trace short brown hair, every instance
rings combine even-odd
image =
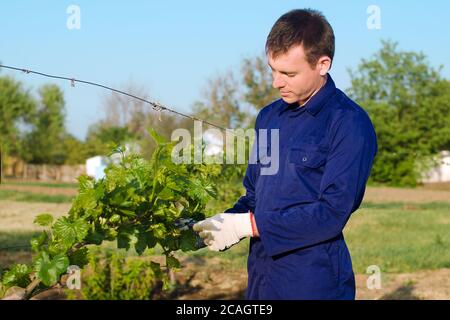
[[[267,38],[266,45],[266,53],[270,53],[274,58],[285,53],[294,46],[298,45],[302,45],[308,62],[313,68],[321,56],[327,56],[333,61],[335,46],[335,39],[333,29],[321,12],[310,9],[298,9],[287,12],[279,18],[273,26]]]

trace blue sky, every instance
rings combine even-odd
[[[362,58],[369,58],[380,46],[380,39],[390,39],[398,42],[401,49],[425,52],[433,66],[444,65],[443,75],[450,79],[450,25],[449,20],[450,2],[437,0],[421,1],[350,0],[342,1],[321,0],[307,1],[281,0],[225,0],[105,1],[82,0],[62,1],[48,0],[36,1],[13,0],[0,3],[0,61],[5,64],[96,82],[119,88],[131,81],[145,88],[151,98],[182,112],[188,112],[195,100],[199,99],[208,78],[230,69],[239,70],[241,59],[255,56],[263,52],[266,37],[276,19],[285,12],[297,8],[314,8],[323,12],[333,26],[336,36],[336,54],[331,73],[338,87],[345,90],[349,85],[348,67],[355,68]],[[98,88],[82,85],[73,88],[67,83],[9,71],[2,69],[0,75],[8,74],[21,81],[36,94],[36,89],[43,84],[51,82],[57,84],[64,90],[67,110],[67,128],[80,139],[85,137],[88,126],[103,117],[102,100],[106,92]],[[81,7],[81,29],[71,31],[65,26],[69,15],[66,11],[71,4]],[[369,30],[366,25],[369,16],[367,9],[369,5],[377,5],[381,11],[381,30]]]

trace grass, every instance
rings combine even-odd
[[[422,204],[392,203],[375,204],[371,203],[364,203],[361,209],[354,213],[350,219],[344,231],[345,237],[351,254],[355,273],[365,274],[368,266],[373,265],[378,265],[383,273],[407,273],[427,269],[450,268],[450,207],[450,203],[426,203]],[[179,258],[190,257],[207,260],[211,258],[220,258],[224,263],[224,267],[228,267],[245,270],[247,261],[249,240],[243,240],[239,244],[224,252],[220,253],[212,252],[205,248],[191,253],[177,252]],[[0,233],[0,247],[13,247],[17,245],[26,245],[35,233],[23,231],[19,232],[12,231]],[[162,251],[158,248],[148,250],[148,254],[160,255]],[[104,248],[115,249],[115,243],[106,243]],[[132,251],[126,255],[136,255]]]
[[[407,204],[409,203],[384,203],[380,204],[366,203],[356,212],[352,216],[344,232],[345,236],[352,258],[353,266],[356,273],[366,273],[367,268],[371,265],[378,265],[383,273],[404,273],[427,269],[450,268],[450,210],[450,203],[439,203]],[[204,249],[190,253],[181,253],[180,256],[189,256],[206,258],[219,257],[225,261],[232,261],[231,267],[246,268],[249,240],[245,240],[223,253],[217,253]]]
[[[352,258],[355,273],[366,273],[367,267],[371,265],[378,265],[382,272],[411,272],[426,269],[450,268],[450,235],[448,231],[450,227],[450,203],[434,203],[412,204],[398,202],[377,204],[371,203],[364,203],[360,210],[353,214],[344,232],[345,236]],[[245,240],[223,253],[217,253],[204,249],[190,253],[181,253],[180,256],[190,256],[206,258],[219,257],[225,261],[231,261],[234,268],[246,268],[249,241]]]
[[[15,231],[9,232],[0,232],[0,275],[7,269],[13,265],[19,263],[24,263],[29,264],[32,260],[32,255],[30,243],[31,238],[37,235],[39,232]],[[3,295],[0,291],[0,297]]]
[[[367,204],[353,214],[344,232],[352,258],[355,272],[360,273],[365,273],[368,266],[373,265],[378,265],[382,272],[397,273],[412,272],[425,269],[450,268],[450,221],[450,203],[408,204],[393,203],[377,205]]]
[[[240,243],[225,251],[220,253],[210,251],[206,248],[191,252],[185,252],[179,251],[174,254],[178,258],[190,258],[205,260],[212,258],[218,258],[223,261],[227,268],[238,269],[246,268],[248,252],[249,240],[245,239],[240,242]],[[136,250],[131,249],[127,251],[124,249],[118,249],[115,241],[110,242],[104,242],[101,247],[106,250],[110,250],[123,251],[124,256],[133,257],[137,256]],[[154,248],[145,250],[144,256],[163,256],[163,250],[159,245]]]
[[[0,200],[7,200],[23,202],[33,202],[56,203],[69,203],[73,201],[74,196],[62,195],[50,195],[23,191],[9,190],[4,190],[0,189]]]
[[[344,232],[345,236],[352,258],[355,273],[366,273],[367,268],[371,265],[378,265],[383,273],[404,273],[427,269],[450,268],[450,210],[450,203],[426,203],[422,204],[390,203],[379,204],[365,203],[362,208],[353,214]],[[232,261],[232,266],[245,268],[248,254],[248,240],[243,242],[220,254],[204,249],[188,254],[181,254],[205,258],[218,257],[226,261]]]
[[[11,252],[18,251],[31,251],[30,241],[33,236],[39,235],[40,231],[16,231],[6,232],[2,231],[0,234],[0,251],[7,251]]]
[[[2,182],[2,185],[23,186],[36,186],[40,187],[59,188],[66,188],[71,189],[78,188],[78,184],[76,183],[66,183],[38,182],[27,182],[15,181],[11,181],[7,180],[9,181]]]

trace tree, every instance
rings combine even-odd
[[[134,140],[134,137],[129,131],[127,127],[114,126],[104,120],[90,126],[87,136],[86,140],[85,151],[85,158],[87,158],[98,155],[108,155],[112,145],[124,144],[130,140]]]
[[[65,159],[64,164],[69,165],[85,164],[86,159],[89,158],[87,144],[70,134],[66,134],[64,141]]]
[[[172,132],[178,128],[188,128],[192,125],[190,119],[181,118],[166,111],[158,112],[150,105],[142,101],[113,92],[105,96],[103,104],[103,108],[105,113],[104,119],[94,126],[93,131],[87,135],[95,134],[108,135],[108,139],[98,137],[103,144],[99,149],[97,154],[102,154],[108,150],[107,146],[105,142],[115,142],[121,140],[120,143],[133,142],[141,146],[141,152],[144,158],[149,159],[157,145],[154,142],[148,135],[147,128],[153,128],[161,134],[164,138],[170,139]],[[125,84],[121,90],[149,101],[154,101],[149,96],[146,89],[132,82]],[[88,139],[88,146],[91,151],[96,149],[92,143],[92,139]],[[120,135],[124,139],[118,139]]]
[[[220,74],[208,80],[207,85],[203,92],[203,99],[195,103],[193,107],[194,113],[198,117],[209,120],[214,123],[228,128],[243,127],[253,127],[255,119],[255,112],[266,106],[275,100],[279,98],[278,91],[272,87],[272,76],[264,55],[251,58],[247,58],[242,61],[239,77],[236,76],[232,70],[224,74]],[[237,77],[241,81],[236,81]]]
[[[21,135],[21,131],[25,130],[29,126],[36,107],[36,103],[28,91],[23,88],[21,83],[8,76],[0,77],[0,147],[4,157],[7,155],[20,156],[23,152],[23,143]]]
[[[208,119],[208,121],[226,128],[233,128],[241,126],[245,123],[246,113],[242,111],[241,103],[239,101],[239,87],[234,75],[231,71],[230,71],[223,75],[220,74],[213,78],[209,79],[206,89],[203,92],[203,100],[196,102],[193,107],[194,115],[202,119]]]
[[[440,69],[431,68],[424,53],[400,51],[397,44],[390,41],[382,41],[382,47],[370,60],[363,59],[356,71],[349,70],[352,84],[348,94],[367,110],[374,124],[378,139],[379,149],[372,172],[371,181],[401,186],[415,186],[420,180],[422,171],[427,169],[425,164],[429,163],[429,159],[450,144],[450,116],[449,81],[441,78]]]
[[[135,115],[141,115],[146,114],[151,107],[143,101],[114,92],[110,92],[104,96],[103,107],[105,116],[102,122],[108,126],[119,127],[128,127],[132,133],[137,133],[137,131],[144,130],[141,122],[136,122],[136,120],[142,120],[142,117],[135,117]],[[147,91],[144,87],[140,86],[133,82],[129,82],[122,86],[121,90],[132,95],[140,97],[145,100],[150,100]]]
[[[272,75],[269,69],[265,55],[261,55],[252,59],[244,59],[241,70],[244,86],[245,84],[244,100],[258,110],[262,108],[278,98],[279,100],[279,92],[272,85]]]
[[[40,102],[35,115],[33,130],[26,136],[27,150],[27,154],[23,156],[28,162],[38,164],[63,164],[65,161],[64,139],[66,134],[65,123],[65,103],[63,93],[59,87],[55,85],[45,85],[39,89]]]

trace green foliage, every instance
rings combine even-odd
[[[36,103],[29,93],[22,87],[21,83],[7,76],[2,76],[0,79],[0,145],[2,149],[3,156],[8,155],[6,154],[17,156],[23,155],[24,152],[20,128],[19,124],[30,124],[36,107]]]
[[[62,90],[57,85],[44,85],[39,90],[40,100],[34,98],[28,91],[23,88],[22,83],[6,76],[0,78],[0,144],[2,148],[3,158],[7,155],[18,157],[27,162],[34,163],[59,164],[79,164],[85,162],[87,152],[85,144],[67,133],[65,127],[65,104]]]
[[[88,264],[88,259],[89,251],[87,247],[83,247],[75,251],[72,251],[68,256],[70,263],[70,265],[75,265],[81,268]]]
[[[272,75],[267,63],[265,55],[261,55],[251,59],[248,58],[243,60],[241,71],[246,90],[244,94],[244,100],[251,105],[257,110],[259,110],[276,100],[280,98],[278,90],[272,87]]]
[[[27,153],[22,156],[27,162],[41,164],[63,164],[66,158],[64,146],[64,141],[66,133],[65,124],[65,104],[63,92],[57,85],[43,85],[39,91],[41,100],[39,105],[33,118],[33,127],[30,133],[26,135],[25,140],[27,147]]]
[[[63,203],[72,202],[73,196],[58,194],[53,195],[49,194],[42,194],[25,191],[11,190],[4,189],[0,191],[0,200],[11,200],[21,202],[34,202],[57,203]]]
[[[364,207],[356,212],[349,221],[344,233],[351,254],[355,272],[363,274],[369,265],[378,265],[383,273],[406,273],[424,270],[446,268],[450,268],[450,242],[448,213],[450,209],[450,204],[446,203],[382,203],[376,204],[366,203]]]
[[[90,148],[88,144],[76,138],[70,134],[66,134],[64,141],[65,159],[64,164],[69,165],[85,164],[86,159],[92,156],[100,154],[98,153],[92,153]]]
[[[30,279],[29,276],[30,270],[29,266],[28,266],[24,264],[17,264],[4,274],[3,273],[2,281],[3,285],[9,287],[15,285],[22,286],[20,287],[25,287],[30,283]]]
[[[54,217],[50,214],[42,214],[40,215],[39,215],[35,218],[34,223],[40,226],[44,226],[44,227],[52,225]]]
[[[54,246],[61,246],[67,249],[71,248],[76,242],[80,242],[87,236],[89,228],[89,224],[85,220],[81,218],[77,219],[70,219],[66,217],[62,217],[53,224],[53,234],[54,238],[59,240],[59,242],[54,242]]]
[[[184,251],[196,250],[193,231],[181,231],[175,224],[176,220],[183,218],[204,219],[206,204],[211,198],[216,196],[216,190],[210,180],[220,172],[204,164],[193,165],[183,164],[174,164],[170,158],[174,144],[169,142],[150,129],[149,133],[159,145],[149,162],[136,154],[124,155],[124,148],[118,148],[114,151],[120,155],[120,161],[107,167],[104,178],[97,181],[87,176],[79,176],[79,193],[75,198],[67,216],[63,216],[55,221],[47,214],[39,215],[34,222],[48,228],[39,235],[31,240],[32,249],[38,254],[33,263],[33,270],[44,285],[51,286],[57,282],[69,265],[69,261],[86,263],[87,245],[99,245],[104,241],[117,241],[117,248],[134,249],[139,255],[159,244],[163,249],[167,268],[179,268],[179,263],[172,253],[180,249]],[[8,285],[14,284],[9,280]]]
[[[96,250],[89,255],[89,263],[83,274],[82,281],[81,294],[82,298],[90,300],[133,300],[154,299],[161,281],[167,282],[168,280],[157,263],[135,258],[126,258],[122,252],[113,252]]]
[[[373,182],[402,186],[415,186],[421,178],[421,173],[434,163],[430,159],[440,151],[450,146],[450,82],[441,78],[439,71],[430,67],[425,55],[421,53],[400,51],[395,43],[383,40],[381,49],[369,60],[363,59],[356,72],[350,71],[352,86],[349,90],[350,96],[367,110],[374,124],[378,139],[379,149],[372,172],[371,178]]]
[[[57,254],[51,258],[47,252],[43,251],[34,262],[34,267],[38,277],[42,282],[45,286],[50,286],[56,283],[59,279],[62,274],[65,273],[69,265],[69,259],[65,254],[61,253]]]
[[[86,142],[83,147],[84,155],[84,159],[94,156],[99,155],[107,155],[111,149],[110,144],[116,145],[123,144],[131,140],[135,139],[134,135],[131,133],[127,127],[122,127],[111,125],[102,121],[95,124],[90,127],[87,135]]]

